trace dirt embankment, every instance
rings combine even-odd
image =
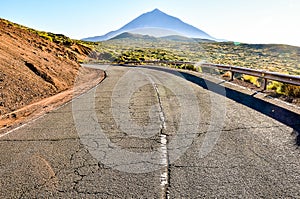
[[[57,44],[39,36],[38,34],[14,25],[4,20],[0,19],[0,110],[1,120],[10,118],[2,118],[10,113],[20,109],[26,106],[40,101],[44,99],[72,88],[78,72],[81,67],[76,60],[81,60],[85,58],[87,54],[91,53],[90,49],[76,44],[67,47]],[[11,117],[17,117],[13,113]],[[90,73],[86,71],[82,73]],[[0,128],[4,126],[3,124]]]

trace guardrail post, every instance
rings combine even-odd
[[[232,70],[231,72],[230,81],[233,81],[234,79],[234,74],[235,74]]]
[[[263,80],[262,85],[263,83],[262,87],[264,91],[267,89],[268,80],[265,78],[263,78]]]

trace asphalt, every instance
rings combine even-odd
[[[246,94],[238,94],[227,88],[220,86],[222,82],[212,82],[180,72],[153,67],[92,66],[106,70],[107,78],[95,88],[75,99],[70,103],[0,137],[0,198],[300,198],[300,150],[296,140],[298,130],[299,115],[261,101]]]

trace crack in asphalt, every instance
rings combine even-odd
[[[169,197],[170,177],[169,159],[168,148],[167,149],[168,141],[168,135],[164,133],[164,129],[166,129],[165,113],[164,113],[161,96],[159,91],[158,86],[151,77],[151,76],[143,72],[140,73],[142,73],[148,78],[154,89],[158,100],[159,110],[159,117],[161,122],[160,129],[160,137],[162,154],[161,159],[162,157],[161,162],[164,166],[165,167],[162,172],[161,175],[161,181],[162,193],[161,198],[166,199],[170,198]]]
[[[74,140],[80,140],[80,137],[70,137],[68,138],[47,139],[28,139],[24,140],[20,139],[2,139],[1,138],[0,143],[3,142],[56,142]],[[267,129],[284,127],[284,125],[275,125],[271,126],[265,126],[247,127],[240,127],[234,128],[222,129],[222,132],[229,132],[238,130],[242,130],[261,129]],[[204,131],[206,132],[197,133],[195,134],[200,134],[197,136],[200,136],[206,133],[216,132],[218,131]],[[129,139],[124,136],[122,137],[118,137],[115,139],[119,139],[119,142],[125,139]],[[152,141],[156,141],[156,139],[151,139]],[[186,126],[190,126],[188,125],[183,125]],[[159,133],[162,134],[163,134],[163,132]],[[160,142],[157,143],[161,143],[161,140]],[[209,125],[209,123],[206,124]],[[165,135],[168,136],[170,135]],[[133,146],[132,148],[134,148]]]
[[[253,127],[255,126],[243,127],[232,128],[226,129],[227,128],[221,130],[224,132],[229,132],[239,130],[243,130],[258,129],[266,129],[277,128],[284,127],[284,125],[273,125],[271,126],[257,126]]]
[[[108,192],[85,190],[80,190],[80,183],[85,181],[85,177],[86,178],[91,175],[96,171],[98,171],[102,169],[112,169],[108,167],[107,167],[99,162],[95,163],[87,163],[90,159],[90,157],[85,157],[90,155],[88,151],[84,146],[80,145],[79,149],[78,149],[73,153],[71,154],[70,159],[70,167],[71,165],[70,172],[73,173],[76,177],[77,175],[78,179],[73,179],[72,183],[72,187],[68,190],[58,190],[60,189],[56,190],[61,193],[70,193],[74,192],[78,194],[82,194],[87,195],[97,196],[101,195],[102,198],[104,195],[107,197],[118,197]],[[91,170],[84,171],[80,171],[81,169],[90,168],[92,167],[96,168],[95,169],[95,171]],[[82,160],[78,160],[78,157],[82,158],[80,159]],[[83,173],[83,172],[87,172],[88,173]],[[62,169],[65,170],[67,169]]]
[[[78,137],[74,138],[76,137],[72,138],[66,138],[50,139],[29,139],[23,140],[19,139],[21,140],[15,139],[6,139],[0,140],[0,144],[2,142],[58,142],[63,141],[76,140],[80,140],[80,138]]]

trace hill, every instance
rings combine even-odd
[[[213,40],[204,39],[196,38],[190,38],[182,36],[177,35],[173,35],[161,37],[157,37],[146,35],[130,33],[131,32],[125,32],[121,34],[108,40],[112,41],[114,40],[125,41],[123,42],[128,41],[129,43],[134,41],[153,42],[169,41],[180,42],[188,42],[186,43],[193,42],[200,42],[198,43],[205,42],[216,42]]]
[[[110,39],[111,40],[119,40],[123,39],[138,40],[144,40],[153,41],[153,42],[157,41],[157,38],[156,38],[152,36],[147,35],[135,34],[127,32],[123,33],[117,36]]]
[[[193,26],[186,23],[175,17],[169,15],[157,9],[152,11],[141,15],[124,26],[118,30],[110,32],[102,36],[91,37],[83,39],[85,41],[93,41],[93,42],[109,40],[110,39],[125,32],[131,32],[129,33],[148,35],[156,37],[160,37],[173,35],[177,35],[186,37],[191,38],[200,38],[202,39],[217,40],[205,32]]]
[[[0,91],[0,112],[1,116],[19,109],[25,106],[62,92],[73,87],[76,76],[81,67],[77,62],[84,58],[91,53],[92,49],[74,41],[62,35],[58,35],[37,31],[8,21],[0,18]]]

